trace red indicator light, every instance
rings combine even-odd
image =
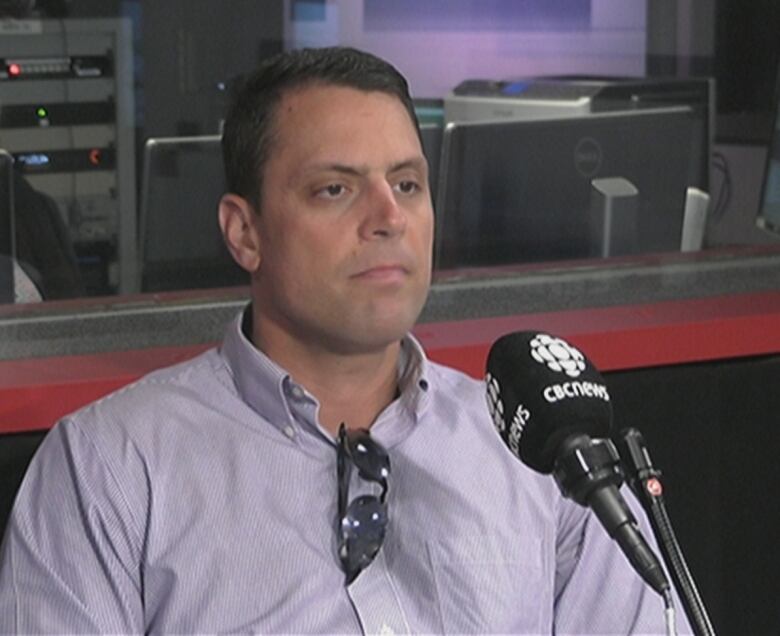
[[[21,67],[16,63],[11,63],[8,67],[8,74],[15,77],[20,75],[21,73]]]
[[[96,166],[100,164],[101,160],[101,151],[98,149],[92,149],[89,153],[89,160],[91,164]]]
[[[656,478],[650,478],[646,483],[646,488],[649,494],[654,497],[658,497],[662,495],[663,489],[661,482]]]

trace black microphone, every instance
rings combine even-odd
[[[646,582],[661,595],[668,594],[670,587],[662,566],[640,533],[636,520],[618,490],[623,481],[618,454],[610,438],[612,409],[608,390],[600,373],[580,351],[560,338],[542,332],[516,332],[502,337],[494,343],[488,355],[486,381],[488,405],[497,430],[509,449],[530,468],[545,474],[553,474],[564,496],[592,509],[612,538],[616,540],[635,569]]]

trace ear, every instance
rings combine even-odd
[[[256,212],[247,200],[235,194],[224,194],[219,203],[219,223],[225,243],[234,260],[244,269],[250,273],[254,273],[259,267],[261,261],[260,236],[256,226]]]

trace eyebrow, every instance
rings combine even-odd
[[[424,170],[427,166],[427,159],[423,156],[419,156],[402,161],[392,165],[389,172],[392,173],[407,169]]]
[[[363,176],[369,172],[368,166],[362,165],[352,165],[333,162],[325,162],[312,165],[305,169],[304,174],[308,174],[326,171],[331,171],[352,176]],[[394,173],[402,170],[409,169],[423,170],[428,165],[424,155],[403,160],[395,163],[390,166],[388,173]]]

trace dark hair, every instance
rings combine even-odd
[[[252,73],[239,80],[233,88],[223,128],[222,149],[228,191],[246,198],[259,210],[261,199],[263,169],[272,145],[276,109],[283,96],[292,89],[318,84],[342,86],[365,91],[378,91],[397,96],[408,112],[419,137],[419,128],[406,80],[391,64],[371,54],[348,47],[331,47],[311,49],[301,49],[277,54],[267,59]]]

